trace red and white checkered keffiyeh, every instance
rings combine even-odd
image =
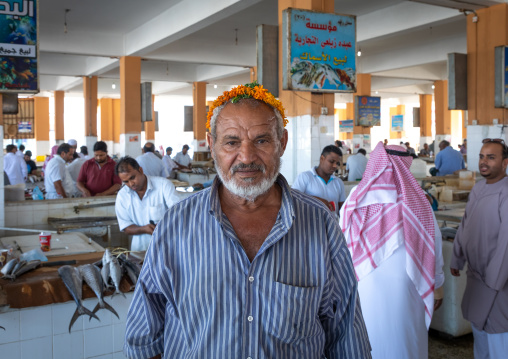
[[[380,141],[371,153],[363,178],[356,189],[348,198],[344,204],[341,212],[340,225],[347,239],[357,277],[359,281],[376,268],[400,246],[405,245],[407,256],[406,271],[426,305],[426,321],[429,325],[433,310],[433,295],[435,279],[434,222],[431,207],[423,191],[409,170],[413,157],[404,157],[388,154]],[[406,152],[402,146],[387,146],[386,148]],[[403,228],[403,240],[393,235]]]

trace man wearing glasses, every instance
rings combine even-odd
[[[468,262],[467,279],[467,284],[462,303],[463,316],[472,323],[474,339],[474,358],[506,358],[508,351],[508,179],[506,173],[508,162],[508,149],[503,139],[488,139],[484,139],[479,159],[479,171],[486,181],[481,181],[476,184],[470,194],[463,219],[455,238],[450,268],[452,276],[460,276],[459,270]]]

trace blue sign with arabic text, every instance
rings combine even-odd
[[[394,132],[399,132],[403,131],[403,127],[404,117],[403,115],[396,115],[392,116],[392,122],[391,131]]]
[[[355,101],[355,117],[356,123],[360,126],[365,126],[369,127],[374,126],[380,126],[381,99],[380,97],[360,96],[356,96]]]
[[[37,0],[7,0],[5,1],[0,1],[0,92],[29,92],[34,93],[38,92],[38,65],[37,58],[38,54],[37,41],[37,13],[38,5]]]
[[[355,92],[356,88],[356,16],[325,13],[296,9],[288,9],[283,11],[283,90],[297,90],[317,92]]]

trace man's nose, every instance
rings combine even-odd
[[[244,163],[253,163],[257,156],[257,150],[254,144],[250,141],[242,141],[239,149],[238,158]]]

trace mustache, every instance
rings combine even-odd
[[[230,173],[233,174],[239,170],[258,170],[263,172],[264,174],[265,172],[265,166],[261,164],[256,164],[254,163],[248,164],[241,163],[234,166],[230,169]]]

